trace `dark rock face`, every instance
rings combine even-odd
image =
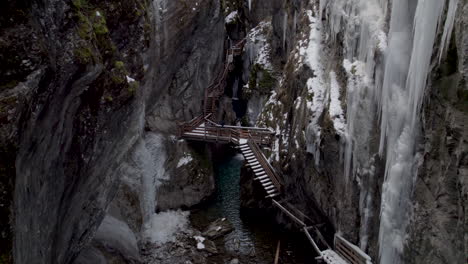
[[[30,8],[28,4],[18,1],[1,1],[0,6],[0,49],[0,59],[2,63],[0,71],[0,183],[0,261],[9,261],[11,248],[10,215],[15,179],[15,161],[18,144],[18,134],[19,116],[33,93],[43,71],[39,65],[45,56],[43,49],[38,41],[38,31],[29,24],[29,16]]]
[[[222,68],[222,62],[224,58],[224,38],[225,34],[223,19],[218,1],[204,0],[197,3],[185,3],[178,1],[156,1],[157,5],[155,11],[155,40],[150,55],[150,60],[153,65],[149,74],[153,87],[147,95],[148,102],[146,122],[148,128],[153,131],[166,133],[171,131],[174,135],[177,131],[177,121],[189,120],[201,113],[204,90],[214,79]]]
[[[168,179],[161,180],[161,184],[157,189],[156,199],[157,203],[157,209],[162,211],[170,209],[176,209],[182,207],[191,207],[203,201],[213,193],[215,189],[215,184],[213,174],[213,168],[210,160],[207,146],[198,146],[192,145],[189,147],[183,142],[177,142],[173,152],[168,154],[173,155],[168,157],[169,162],[167,167],[171,169],[167,172],[170,175]]]
[[[112,201],[106,217],[113,217],[129,226],[133,235],[137,236],[139,249],[143,251],[141,244],[147,242],[141,233],[151,227],[150,219],[156,210],[160,211],[192,206],[207,198],[214,190],[214,181],[212,167],[208,159],[209,154],[205,144],[193,145],[177,138],[177,122],[191,119],[201,113],[201,107],[205,88],[210,84],[221,68],[224,49],[224,34],[223,19],[218,1],[207,0],[195,2],[171,1],[153,1],[151,8],[151,45],[144,57],[145,69],[145,85],[143,102],[145,111],[138,116],[139,121],[146,129],[134,134],[138,139],[125,158],[120,173],[121,183],[117,195]],[[130,260],[128,252],[104,250],[106,258],[116,253]],[[102,244],[102,239],[95,238],[92,244]]]
[[[115,174],[125,153],[134,142],[139,125],[137,117],[142,110],[139,104],[141,92],[137,84],[126,80],[126,74],[141,81],[142,71],[141,59],[127,61],[124,57],[134,50],[145,50],[145,43],[140,41],[140,36],[144,35],[145,13],[143,2],[133,1],[129,4],[85,1],[38,1],[27,5],[27,20],[25,27],[35,30],[30,34],[32,45],[39,45],[44,60],[38,60],[35,52],[27,52],[28,67],[39,70],[15,87],[27,86],[30,91],[30,99],[22,104],[23,110],[19,118],[18,149],[16,160],[15,211],[14,224],[15,240],[14,257],[16,263],[70,263],[89,240],[104,216],[104,211],[115,194],[118,179]],[[124,6],[140,13],[128,18],[126,11],[120,9]],[[116,32],[127,35],[124,43],[114,36]],[[118,24],[112,19],[107,24],[106,17],[117,18]],[[16,42],[6,43],[14,47]]]

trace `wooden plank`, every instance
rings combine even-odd
[[[364,263],[370,263],[372,258],[355,245],[345,239],[339,235],[335,234],[335,245],[340,245],[348,249],[348,251],[352,253],[352,254],[360,259]]]
[[[362,257],[361,255],[356,252],[353,248],[346,245],[343,241],[335,240],[335,249],[338,254],[353,264],[365,264],[367,263],[367,259]]]
[[[365,262],[361,262],[361,260],[353,254],[353,252],[349,250],[350,249],[346,247],[341,244],[336,244],[335,247],[335,251],[341,256],[348,261],[353,264],[365,264]]]
[[[276,252],[275,257],[274,264],[278,264],[279,259],[280,247],[280,240],[278,240]]]

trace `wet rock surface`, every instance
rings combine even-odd
[[[233,231],[233,227],[231,223],[225,218],[221,218],[211,223],[202,234],[204,234],[202,235],[211,239],[215,239],[225,235],[230,232]]]
[[[176,242],[171,242],[160,245],[150,244],[150,243],[143,245],[143,251],[144,263],[155,263],[168,264],[172,263],[176,264],[195,263],[211,263],[209,259],[218,257],[223,258],[223,246],[219,239],[228,233],[232,229],[226,229],[226,227],[232,225],[225,219],[222,224],[220,221],[216,221],[210,224],[210,226],[225,226],[222,232],[217,232],[215,237],[211,237],[204,234],[207,232],[201,232],[191,227],[188,229],[176,234]],[[218,242],[215,241],[216,238],[218,238]]]

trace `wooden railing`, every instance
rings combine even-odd
[[[196,127],[197,127],[204,122],[205,118],[204,116],[198,116],[189,121],[179,124],[179,137],[180,137],[184,134],[182,133],[188,132],[192,130]]]
[[[243,39],[233,46],[234,47],[229,48],[226,54],[225,65],[224,63],[223,71],[219,74],[215,80],[205,91],[205,100],[204,111],[205,115],[211,113],[215,113],[217,109],[216,104],[219,98],[219,97],[223,95],[226,84],[228,74],[231,69],[232,64],[234,59],[234,56],[238,56],[242,53],[243,47],[245,44],[246,39]]]
[[[264,145],[269,145],[273,144],[275,132],[270,129],[266,128],[251,127],[237,126],[222,126],[216,123],[209,119],[205,119],[207,126],[213,126],[222,129],[230,129],[238,131],[238,139],[241,139],[241,138],[254,140],[257,144]],[[238,140],[232,143],[238,144]]]
[[[335,245],[335,251],[346,260],[350,263],[353,264],[371,264],[371,258],[355,245],[354,245],[339,235],[336,234],[335,237],[334,241]]]
[[[282,184],[279,178],[274,170],[262,152],[260,148],[255,142],[254,140],[248,140],[248,144],[250,148],[253,152],[256,159],[260,164],[272,182],[278,190],[280,193],[282,189]]]

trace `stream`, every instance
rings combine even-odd
[[[259,213],[246,212],[240,209],[240,187],[239,185],[241,168],[244,162],[242,155],[238,154],[232,156],[228,156],[214,163],[214,167],[217,187],[216,191],[213,197],[199,208],[192,211],[191,216],[191,223],[202,231],[210,223],[216,219],[226,217],[233,225],[234,231],[224,237],[220,243],[220,248],[224,242],[224,248],[218,255],[213,257],[209,263],[222,263],[231,258],[238,258],[241,263],[265,263],[272,264],[274,261],[278,240],[281,240],[280,263],[314,263],[314,259],[311,255],[312,249],[302,233],[287,232],[273,222],[274,217],[263,212]]]

